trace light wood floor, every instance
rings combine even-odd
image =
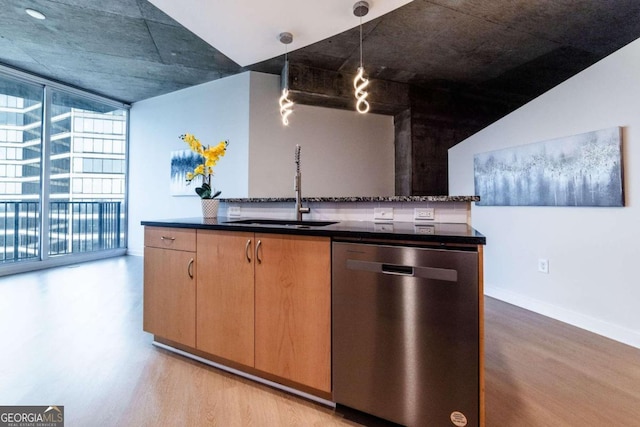
[[[151,345],[151,336],[143,332],[141,315],[142,258],[121,257],[113,259],[0,278],[0,405],[65,405],[66,426],[358,426],[327,408],[166,352]],[[632,348],[498,301],[486,298],[486,398],[487,426],[640,426],[640,350]]]

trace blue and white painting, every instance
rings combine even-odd
[[[195,187],[201,184],[195,181],[189,185],[186,180],[186,176],[187,172],[192,172],[196,166],[203,162],[202,156],[190,150],[171,151],[171,170],[170,193],[173,196],[196,196]]]
[[[624,206],[622,148],[621,127],[615,127],[491,152],[474,155],[474,172],[475,194],[480,196],[481,200],[477,205],[492,206],[588,206],[617,207]]]

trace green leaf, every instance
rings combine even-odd
[[[207,199],[212,198],[211,195],[211,188],[208,184],[204,183],[201,187],[197,187],[195,190],[199,197],[203,199]]]

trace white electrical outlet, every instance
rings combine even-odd
[[[380,208],[374,208],[374,220],[392,220],[393,218],[393,208],[391,207],[382,207]]]
[[[435,209],[433,208],[415,208],[414,211],[414,219],[417,220],[434,220],[435,218]]]
[[[241,215],[241,207],[239,206],[230,206],[227,211],[227,216],[230,217],[240,217]]]
[[[542,273],[548,274],[549,272],[549,260],[547,259],[542,259],[542,258],[538,260],[538,271]]]

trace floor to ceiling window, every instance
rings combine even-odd
[[[4,266],[37,262],[48,264],[65,263],[88,254],[94,259],[104,254],[123,253],[126,246],[126,159],[128,110],[124,106],[55,84],[40,81],[33,82],[0,72],[0,274]]]
[[[43,89],[38,86],[6,79],[0,77],[0,261],[5,262],[39,258],[41,228],[39,222],[39,210],[41,198],[41,173]]]

